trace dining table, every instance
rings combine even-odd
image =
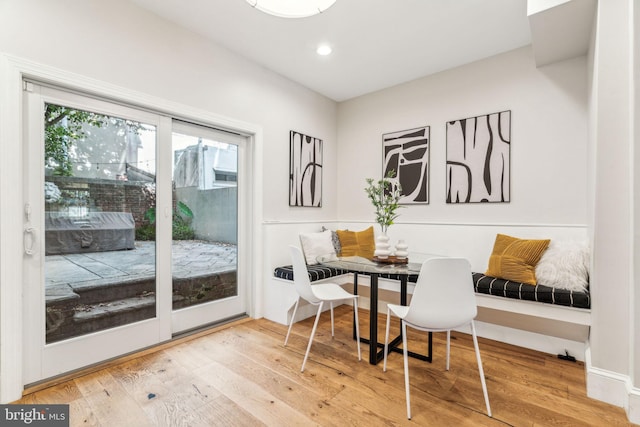
[[[399,283],[400,305],[407,305],[408,295],[408,282],[416,282],[423,263],[430,258],[441,257],[441,255],[422,253],[411,253],[405,258],[390,257],[381,259],[376,257],[372,258],[367,258],[359,256],[348,256],[344,257],[330,254],[320,256],[316,259],[322,265],[347,271],[353,274],[354,280],[354,294],[358,295],[358,278],[360,274],[370,277],[370,293],[369,338],[360,336],[360,341],[369,345],[369,363],[375,365],[384,358],[384,343],[378,342],[378,318],[379,278],[388,279]],[[432,333],[428,332],[428,350],[426,355],[415,352],[408,351],[408,356],[430,362],[432,358]],[[402,343],[402,333],[400,328],[399,334],[389,343],[388,352],[403,352],[398,346]],[[356,339],[354,318],[354,339]]]

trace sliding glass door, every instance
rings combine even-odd
[[[246,138],[176,121],[166,116],[31,83],[25,83],[24,207],[24,261],[25,385],[162,342],[179,333],[243,314],[246,310],[244,288],[240,282],[238,236],[243,225],[238,220],[238,195]]]
[[[173,331],[178,332],[200,327],[201,325],[220,321],[246,311],[244,296],[239,286],[242,273],[238,266],[238,224],[239,194],[244,194],[241,186],[246,154],[246,137],[174,120],[172,128],[172,183],[173,228],[172,261]]]

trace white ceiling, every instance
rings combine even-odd
[[[335,5],[320,15],[299,19],[290,19],[271,16],[252,8],[245,0],[129,0],[134,3],[209,39],[265,67],[337,101],[345,100],[527,45],[531,43],[526,0],[338,0]],[[332,45],[333,53],[325,57],[317,55],[315,51],[320,42]]]

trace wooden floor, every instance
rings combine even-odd
[[[445,334],[434,334],[434,363],[410,359],[411,392],[413,420],[407,421],[401,353],[390,354],[388,372],[382,373],[382,364],[375,366],[367,364],[368,352],[363,345],[363,360],[358,362],[355,342],[351,338],[351,308],[343,306],[336,309],[336,336],[332,340],[328,313],[321,319],[305,372],[299,372],[312,324],[312,318],[295,324],[287,347],[282,347],[287,327],[263,319],[246,321],[106,368],[27,395],[17,403],[70,404],[71,426],[309,426],[385,426],[402,425],[425,426],[610,426],[629,425],[624,410],[586,397],[584,364],[562,361],[553,356],[484,339],[480,343],[493,417],[487,417],[470,335],[452,333],[450,372],[445,371]],[[425,335],[409,334],[411,350],[425,351]],[[368,312],[361,311],[361,329],[366,332]]]

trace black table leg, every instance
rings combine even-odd
[[[407,286],[408,280],[407,276],[404,276],[404,275],[400,277],[401,291],[400,300],[401,298],[401,305],[406,306],[407,304],[407,297],[408,291]]]
[[[384,358],[384,344],[378,342],[378,274],[370,273],[370,324],[369,339],[361,337],[360,341],[369,345],[369,363],[375,365]],[[428,354],[425,355],[410,351],[408,351],[408,356],[430,362],[432,361],[432,332],[428,333]],[[401,290],[401,305],[407,305],[408,293],[408,280],[407,276],[400,276]],[[404,351],[398,347],[402,342],[402,335],[400,330],[400,334],[390,341],[388,351],[401,353]],[[354,295],[357,295],[357,273],[354,273]],[[355,319],[354,317],[353,338],[357,339],[355,332]],[[381,348],[380,352],[377,348]]]
[[[378,324],[378,274],[371,274],[370,287],[370,324],[369,347],[369,363],[375,365],[379,361],[377,348],[378,346],[377,338]]]
[[[410,351],[408,351],[408,356],[430,362],[432,361],[432,332],[428,332],[428,354],[425,355]],[[400,299],[401,305],[406,306],[408,298],[408,276],[400,276],[401,292]],[[398,348],[398,345],[402,343],[402,332],[400,329],[400,334],[389,342],[388,351],[402,353],[402,349]],[[384,345],[382,345],[383,349],[376,357],[377,361],[384,359]]]
[[[358,295],[358,274],[359,273],[355,272],[353,273],[354,279],[354,288],[353,293],[354,295]],[[352,330],[353,335],[353,339],[356,340],[357,339],[356,328],[355,316],[355,312],[354,311],[353,318],[353,332]]]

